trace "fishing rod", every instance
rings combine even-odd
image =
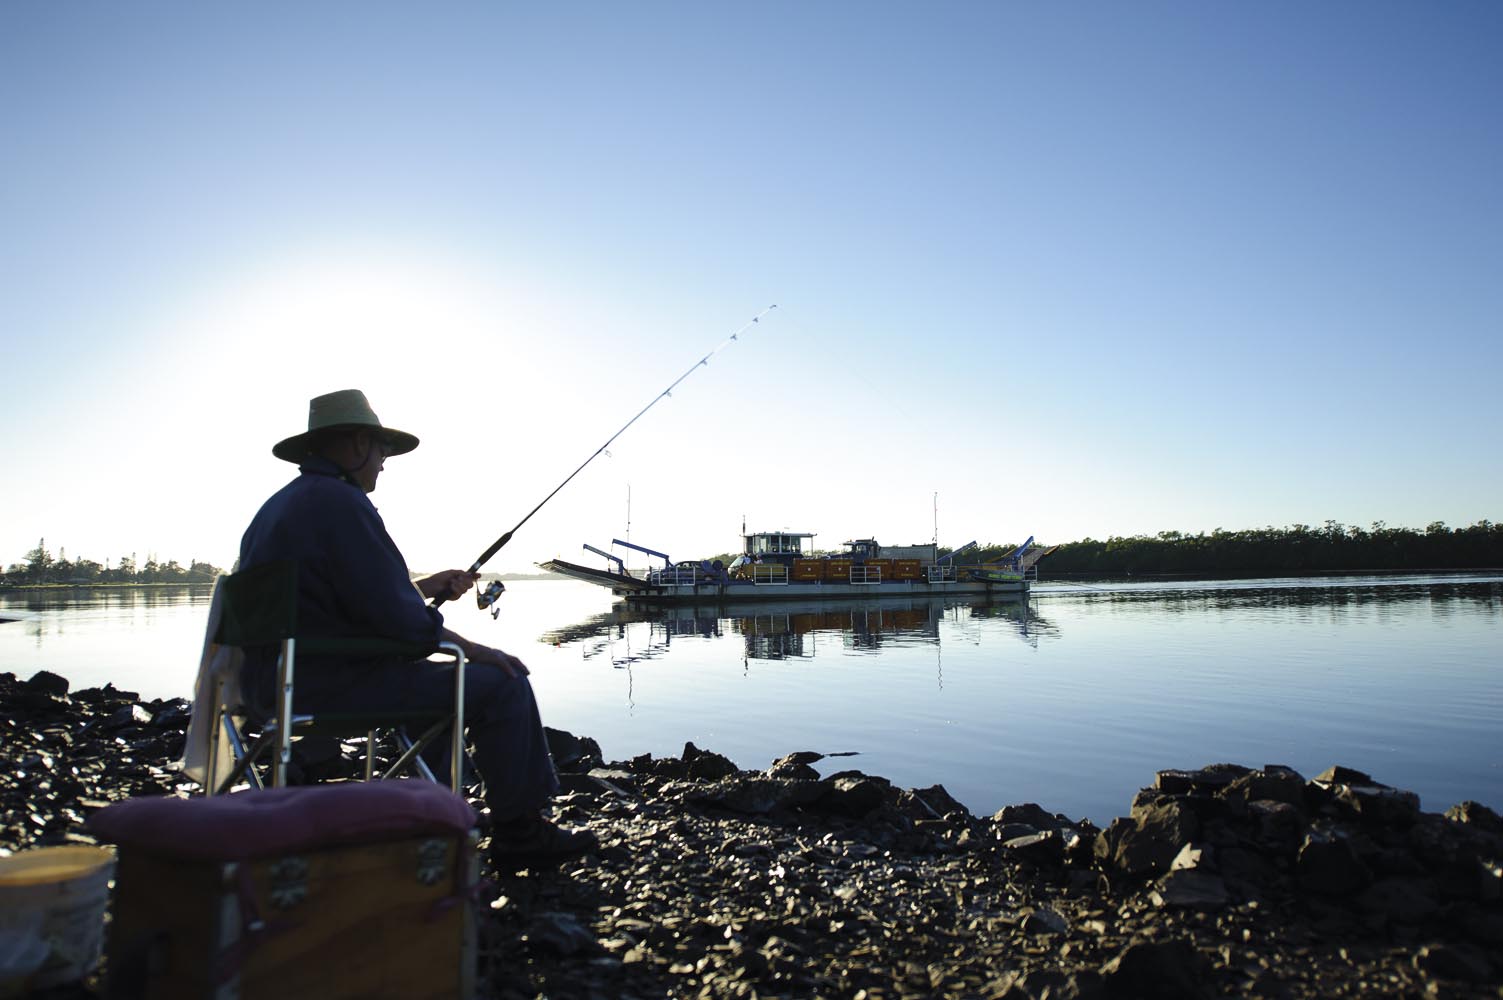
[[[778,307],[774,303],[759,312],[708,353],[700,359],[657,395],[640,411],[610,437],[511,529],[496,540],[470,566],[468,572],[473,575],[513,538],[514,534],[575,477],[629,428],[698,368],[706,366],[713,356],[739,338],[740,334],[759,322],[761,318]],[[477,602],[482,609],[492,604],[504,590],[499,581],[494,581],[489,588],[477,594]],[[430,607],[438,607],[448,599],[441,594],[433,598]]]

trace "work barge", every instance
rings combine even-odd
[[[1036,547],[1032,538],[997,563],[965,564],[957,559],[977,545],[971,541],[940,558],[936,543],[886,547],[871,538],[846,541],[842,552],[816,555],[813,548],[814,533],[785,531],[743,534],[742,552],[727,566],[719,560],[675,561],[665,553],[616,538],[611,543],[664,561],[662,566],[630,571],[620,556],[585,543],[583,548],[606,560],[603,569],[558,559],[537,564],[542,569],[611,589],[612,593],[632,603],[673,604],[759,600],[811,600],[920,596],[1025,594],[1037,576],[1038,563],[1053,550]]]

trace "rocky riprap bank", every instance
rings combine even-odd
[[[1503,820],[1482,805],[1464,802],[1443,815],[1421,812],[1416,797],[1339,766],[1309,780],[1286,768],[1225,765],[1162,772],[1133,799],[1130,813],[1099,829],[1029,804],[977,818],[939,787],[909,790],[852,770],[820,778],[813,753],[793,753],[763,771],[743,771],[722,756],[686,745],[683,756],[604,763],[595,742],[550,731],[565,787],[556,809],[559,820],[597,831],[601,852],[557,871],[491,873],[496,891],[483,924],[482,995],[505,998],[796,997],[1112,998],[1503,996]],[[79,827],[90,812],[120,798],[181,790],[169,763],[180,751],[188,710],[184,701],[147,701],[110,687],[69,692],[65,680],[44,673],[25,681],[0,673],[1,846],[9,849],[87,839]],[[352,767],[338,745],[310,746],[304,765],[310,776],[339,777]]]

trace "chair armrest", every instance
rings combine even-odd
[[[381,637],[307,637],[297,639],[297,648],[300,655],[328,655],[363,658],[388,657],[418,660],[426,658],[438,648],[437,644],[408,642]]]

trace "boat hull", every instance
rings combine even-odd
[[[866,582],[777,580],[761,581],[733,578],[728,581],[692,574],[692,581],[674,582],[659,575],[648,579],[586,567],[559,559],[538,564],[540,568],[611,589],[612,593],[633,603],[654,604],[685,604],[780,601],[867,600],[890,598],[923,598],[1027,594],[1029,582],[1020,576],[996,573],[956,580],[890,580]]]
[[[612,590],[630,602],[665,604],[758,601],[808,601],[834,599],[861,600],[906,597],[978,596],[1027,593],[1028,581],[972,581],[933,582],[921,581],[897,581],[869,584],[825,582],[774,584],[756,584],[744,582],[667,585],[630,590]]]

